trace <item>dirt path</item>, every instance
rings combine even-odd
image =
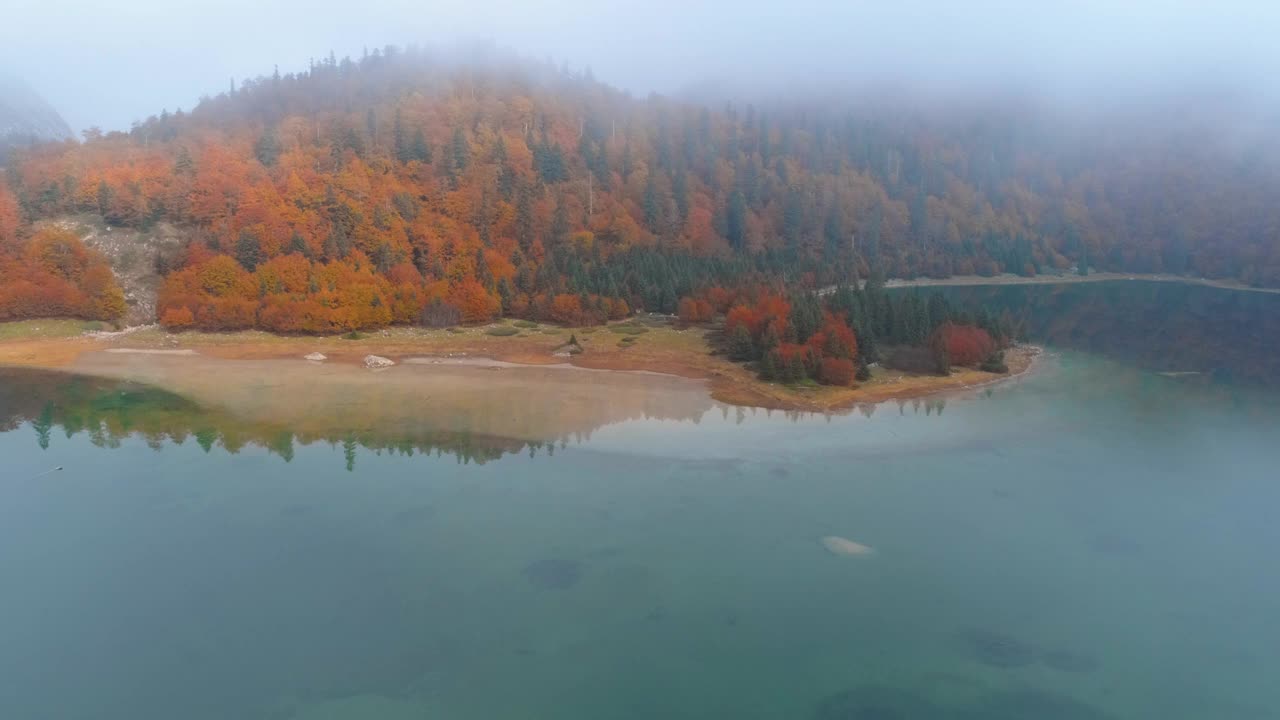
[[[956,276],[939,279],[932,278],[900,279],[886,280],[885,288],[969,286],[1033,285],[1074,284],[1096,282],[1134,281],[1164,282],[1203,286],[1229,290],[1273,294],[1280,294],[1280,288],[1264,288],[1248,286],[1235,281],[1188,277],[1175,275],[1098,272],[1083,276],[1077,274],[1024,276],[1009,274],[994,276]],[[835,291],[835,286],[820,289],[819,294],[826,295]]]

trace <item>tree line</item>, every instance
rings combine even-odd
[[[9,177],[22,212],[17,233],[30,235],[32,221],[83,212],[99,214],[110,224],[142,228],[164,220],[188,229],[187,250],[159,261],[167,277],[158,313],[169,327],[255,327],[308,333],[420,321],[426,308],[445,304],[473,323],[503,315],[588,323],[641,309],[675,313],[680,298],[731,275],[738,285],[766,279],[817,286],[877,269],[892,277],[1105,270],[1188,273],[1280,285],[1280,208],[1272,201],[1280,181],[1264,162],[1243,162],[1259,148],[1226,150],[1209,137],[1189,144],[1183,135],[1122,126],[1102,139],[1054,134],[1047,118],[992,103],[975,116],[901,107],[892,103],[707,107],[658,97],[637,99],[581,74],[496,53],[463,62],[416,48],[387,47],[357,59],[326,57],[302,72],[253,78],[186,111],[164,112],[122,132],[87,131],[85,141],[40,146],[17,157]]]

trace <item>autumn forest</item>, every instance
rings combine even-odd
[[[728,335],[741,326],[768,363],[809,363],[812,375],[845,376],[856,355],[855,318],[819,308],[805,337],[765,339],[767,347],[817,348],[812,359],[800,348],[766,358],[759,349],[768,316],[802,292],[865,278],[1115,271],[1176,273],[1280,286],[1280,208],[1274,204],[1280,174],[1254,150],[1198,135],[1193,123],[1176,131],[1091,134],[1080,126],[1059,127],[1048,113],[1004,105],[962,112],[907,111],[899,100],[853,105],[803,103],[694,105],[657,97],[636,99],[583,74],[492,53],[462,61],[388,46],[355,60],[327,57],[301,73],[267,75],[236,84],[187,112],[161,113],[123,132],[86,131],[84,141],[41,145],[15,157],[0,189],[0,319],[57,315],[111,320],[122,315],[125,301],[106,260],[48,221],[70,214],[93,213],[112,226],[141,229],[162,221],[184,228],[185,247],[155,259],[163,279],[156,318],[168,329],[262,329],[285,333],[331,333],[417,323],[444,326],[510,317],[579,325],[619,319],[639,310],[676,314],[692,323],[725,314]]]

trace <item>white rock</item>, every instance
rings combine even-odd
[[[327,356],[321,353],[317,352],[312,352],[303,357],[305,359],[311,361],[322,361],[327,360]]]
[[[834,536],[823,537],[821,542],[827,550],[837,555],[848,556],[860,556],[872,554],[875,551],[869,547],[845,538]]]
[[[388,358],[374,355],[366,355],[363,361],[365,367],[372,369],[384,368],[389,367],[396,363]]]

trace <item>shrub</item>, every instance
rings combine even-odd
[[[165,328],[169,330],[181,330],[189,328],[194,324],[195,320],[194,315],[188,307],[178,307],[166,310],[160,320],[160,324]]]
[[[984,360],[979,369],[987,372],[1001,374],[1007,374],[1010,370],[1004,360],[1004,355],[1003,351],[997,351]]]
[[[872,376],[870,368],[866,362],[860,362],[856,371],[855,379],[860,382],[865,382],[870,380]]]

